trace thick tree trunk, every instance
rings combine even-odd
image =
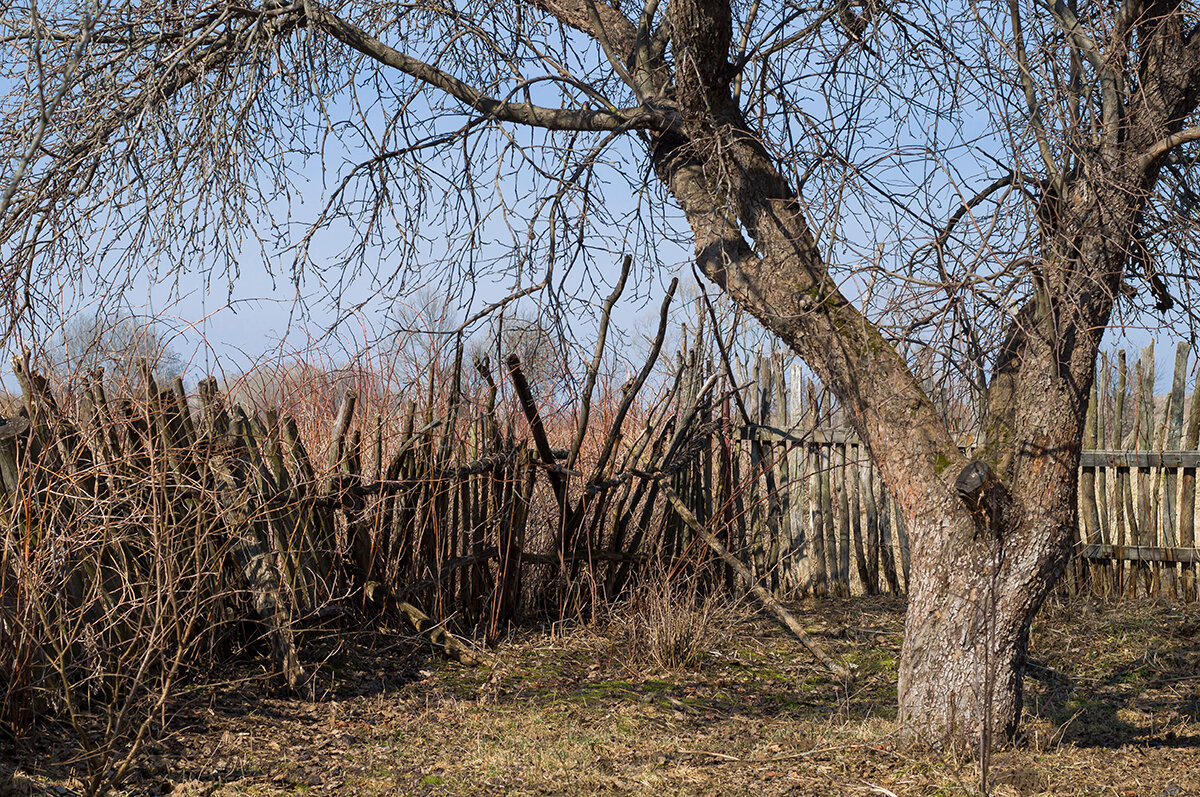
[[[1000,585],[982,583],[983,600],[968,600],[929,587],[910,593],[909,613],[900,668],[898,692],[901,724],[909,738],[935,745],[975,747],[978,740],[1007,738],[1016,728],[1021,713],[1024,654],[1031,617],[1008,604],[1002,613],[994,603]],[[938,569],[924,566],[925,572]]]
[[[1023,441],[1000,479],[990,464],[974,462],[954,477],[954,495],[938,505],[928,497],[912,496],[905,508],[913,550],[905,640],[900,666],[898,695],[901,721],[909,738],[952,747],[989,747],[1012,737],[1022,713],[1022,684],[1029,631],[1034,616],[1070,560],[1077,517],[1077,468],[1090,371],[1075,380],[1061,379],[1050,366],[1028,369],[1016,390],[1021,397],[1039,395],[1042,402],[1022,401],[1013,418]],[[1031,364],[1049,352],[1035,343],[1025,350]]]
[[[1009,739],[1016,730],[1022,710],[1024,667],[1030,624],[1069,557],[1070,533],[1066,523],[1052,529],[1004,530],[1013,537],[1010,541],[974,534],[974,528],[948,528],[942,523],[910,519],[913,540],[936,542],[939,535],[959,542],[957,550],[945,550],[943,555],[914,554],[904,644],[900,665],[898,696],[901,721],[908,738],[941,746],[977,748],[981,741],[987,746]],[[1017,550],[1016,538],[1025,541],[1025,551]]]

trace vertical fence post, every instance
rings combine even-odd
[[[1110,413],[1111,409],[1112,369],[1107,356],[1103,356],[1097,378],[1099,385],[1099,400],[1097,410],[1097,445],[1102,450],[1108,451],[1114,448]],[[1097,492],[1099,497],[1100,523],[1099,543],[1111,546],[1117,517],[1112,500],[1112,482],[1109,478],[1109,469],[1107,464],[1102,464],[1097,469]],[[1103,560],[1098,566],[1096,579],[1093,588],[1097,594],[1106,595],[1112,592],[1113,584],[1113,560]]]
[[[818,394],[811,382],[808,388],[809,407],[808,411],[809,427],[812,432],[811,443],[807,446],[808,464],[805,471],[810,474],[810,521],[809,525],[812,542],[811,560],[813,571],[813,593],[819,597],[825,596],[828,590],[825,524],[826,513],[823,489],[824,483],[822,457],[823,446],[815,439],[820,425],[822,406],[822,395]]]
[[[1134,528],[1134,514],[1131,510],[1131,472],[1128,467],[1118,466],[1115,473],[1114,504],[1114,513],[1117,521],[1116,526],[1114,544],[1123,547],[1128,541],[1136,539]],[[1125,350],[1119,350],[1117,354],[1118,378],[1115,399],[1113,434],[1113,448],[1118,451],[1125,450],[1127,437],[1125,432],[1126,398],[1128,391],[1128,373]],[[1118,559],[1113,562],[1113,594],[1120,595],[1126,588],[1126,568],[1124,560]]]
[[[1075,589],[1081,593],[1084,579],[1091,580],[1093,573],[1089,563],[1084,561],[1081,555],[1083,544],[1094,544],[1098,541],[1099,525],[1096,496],[1096,468],[1089,466],[1082,469],[1079,478],[1080,514],[1076,533],[1074,566],[1072,570],[1075,580]],[[1085,420],[1082,444],[1085,450],[1095,450],[1098,437],[1098,386],[1094,380]]]
[[[1182,439],[1187,366],[1191,347],[1186,341],[1178,344],[1171,392],[1169,396],[1166,441],[1166,450],[1179,451]],[[1177,513],[1177,493],[1179,488],[1178,467],[1165,468],[1162,522],[1162,545],[1174,548],[1178,543],[1179,517]],[[1170,597],[1177,597],[1177,566],[1173,563],[1165,563],[1163,568],[1164,588]]]
[[[1190,548],[1195,546],[1195,531],[1196,467],[1182,468],[1182,476],[1180,480],[1180,506],[1179,545]],[[1192,400],[1189,409],[1183,445],[1183,449],[1194,454],[1200,446],[1200,372],[1193,384]],[[1197,597],[1196,581],[1197,565],[1193,563],[1187,563],[1182,566],[1181,579],[1182,596],[1185,601],[1195,601]]]

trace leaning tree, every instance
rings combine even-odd
[[[234,269],[247,246],[285,257],[296,279],[367,269],[381,287],[403,285],[420,263],[448,265],[466,291],[484,273],[509,275],[516,290],[560,291],[568,274],[603,281],[596,266],[616,250],[639,251],[653,263],[653,246],[669,237],[690,239],[698,270],[798,354],[836,394],[894,493],[909,529],[913,565],[898,699],[910,735],[953,744],[1012,733],[1020,716],[1024,654],[1032,618],[1071,556],[1081,432],[1100,342],[1110,324],[1151,307],[1185,321],[1196,194],[1190,189],[1200,98],[1200,9],[1190,3],[1115,0],[851,0],[811,6],[786,0],[448,0],[440,2],[159,0],[6,1],[3,5],[4,152],[0,240],[12,320],[37,303],[48,273],[86,268],[121,279],[152,269]],[[955,371],[976,412],[968,453],[913,363],[919,349]],[[315,257],[320,241],[340,243],[336,258]],[[307,198],[320,204],[306,217],[297,203]]]

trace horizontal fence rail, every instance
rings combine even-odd
[[[1089,545],[1084,546],[1081,553],[1082,557],[1091,560],[1115,560],[1157,562],[1200,563],[1200,549],[1195,548],[1135,546]]]

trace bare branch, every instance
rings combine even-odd
[[[1200,127],[1190,127],[1161,139],[1150,146],[1137,161],[1138,170],[1144,174],[1148,172],[1156,166],[1173,150],[1185,144],[1200,140]]]
[[[1041,115],[1041,102],[1037,95],[1033,76],[1029,69],[1020,15],[1018,0],[1008,0],[1013,38],[1013,50],[1020,76],[1032,127],[1044,165],[1050,175],[1058,175],[1059,169],[1049,144]]]
[[[609,43],[615,58],[624,63],[629,63],[637,38],[637,28],[616,8],[607,2],[597,2],[593,0],[521,0],[529,5],[549,14],[563,24],[573,28],[598,41],[603,36]]]
[[[32,160],[41,147],[51,120],[73,83],[83,54],[89,43],[94,28],[95,18],[90,8],[77,39],[71,37],[70,41],[77,43],[62,73],[59,87],[50,100],[42,105],[36,130],[29,143],[27,150],[20,159],[0,199],[0,229],[2,229],[9,205],[24,177]]]
[[[1119,121],[1123,111],[1117,74],[1113,66],[1095,43],[1087,34],[1073,10],[1063,0],[1038,0],[1045,8],[1051,12],[1078,49],[1082,52],[1098,75],[1101,92],[1101,109],[1104,131],[1104,140],[1110,144],[1115,142],[1119,133]]]
[[[497,120],[553,130],[608,131],[640,129],[663,130],[670,127],[670,123],[659,113],[646,107],[618,109],[566,109],[541,107],[530,103],[515,103],[493,98],[453,76],[391,47],[337,16],[319,3],[307,3],[308,18],[322,30],[365,56],[405,73],[447,93],[473,109]]]
[[[616,52],[610,40],[604,25],[600,18],[596,0],[584,0],[594,35],[610,65],[620,78],[638,94],[639,101],[645,101],[639,90],[639,84],[630,74],[622,62],[622,55]]]
[[[617,284],[601,308],[600,324],[592,360],[588,367],[585,384],[580,397],[579,416],[575,435],[565,465],[568,470],[574,468],[588,427],[592,395],[604,353],[613,308],[624,290],[632,265],[632,256],[627,255],[623,258],[621,270]]]

